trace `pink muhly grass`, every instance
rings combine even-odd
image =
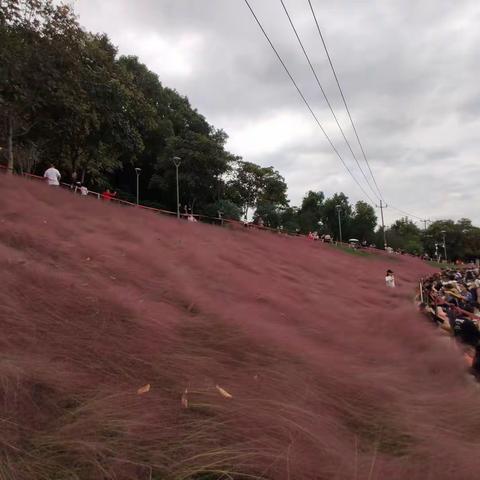
[[[411,257],[353,256],[326,245],[256,231],[238,231],[184,222],[73,195],[20,179],[0,177],[1,198],[0,223],[0,318],[2,329],[0,340],[0,479],[167,479],[374,480],[477,479],[479,469],[480,407],[479,390],[467,375],[461,351],[437,332],[415,309],[412,301],[417,279],[432,272],[429,266]],[[398,288],[387,292],[383,276],[393,261]]]

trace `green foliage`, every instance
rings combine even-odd
[[[264,225],[271,228],[279,228],[282,223],[282,209],[275,205],[276,204],[264,202],[257,205],[254,218],[257,223],[261,219]]]
[[[374,234],[377,221],[377,217],[374,208],[366,202],[358,201],[355,206],[355,209],[353,217],[351,221],[351,227],[350,234],[361,241],[366,241],[370,243],[374,240],[375,234]]]
[[[456,222],[452,220],[439,220],[432,223],[426,231],[421,230],[411,221],[405,217],[396,221],[386,232],[388,245],[395,249],[414,254],[427,254],[434,259],[438,256],[444,261],[444,253],[443,240],[445,231],[445,239],[448,261],[465,260],[474,260],[480,257],[480,229],[472,225],[471,220],[463,218]],[[383,245],[383,235],[380,228],[376,234],[376,245]]]
[[[280,213],[280,223],[279,228],[284,231],[291,233],[295,233],[300,231],[299,217],[298,212],[298,207],[287,207],[282,209]]]
[[[323,192],[317,192],[309,191],[303,199],[301,207],[298,213],[298,221],[301,233],[315,232],[314,231],[323,233],[323,225],[322,221],[323,217],[323,206],[324,196]]]
[[[287,192],[287,186],[283,177],[271,167],[262,167],[252,163],[239,160],[238,159],[232,173],[232,177],[227,184],[227,189],[226,196],[233,202],[242,208],[243,213],[247,218],[249,209],[256,209],[260,207],[259,211],[266,208],[286,207],[288,203],[286,192]]]
[[[437,247],[440,253],[443,257],[443,241],[444,235],[446,246],[448,259],[451,260],[463,259],[468,260],[473,260],[480,257],[480,229],[472,225],[471,220],[463,218],[456,222],[449,220],[441,220],[433,222],[429,227],[425,233],[424,240],[425,249],[433,258],[435,254],[435,243],[437,243]]]
[[[242,212],[240,208],[235,204],[229,200],[221,199],[216,202],[209,205],[204,209],[204,214],[213,217],[218,217],[220,211],[223,218],[235,220],[240,220]]]
[[[352,217],[352,207],[349,202],[347,196],[343,193],[335,193],[332,197],[325,200],[322,209],[322,218],[327,232],[338,239],[339,237],[339,226],[337,206],[340,206],[340,218],[343,237],[344,240],[350,237]]]
[[[411,221],[406,218],[403,218],[396,221],[387,232],[387,239],[388,245],[395,249],[400,249],[413,254],[420,254],[423,252],[423,248],[420,229]]]

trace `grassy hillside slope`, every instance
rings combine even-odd
[[[323,244],[247,230],[236,231],[170,219],[73,195],[22,179],[0,176],[0,479],[61,479],[232,479],[263,478],[271,480],[368,479],[411,480],[476,479],[480,470],[480,396],[465,374],[465,366],[455,346],[438,335],[415,310],[412,301],[416,280],[432,269],[414,258],[352,255]],[[399,288],[386,291],[383,276],[388,267],[395,271]],[[149,383],[150,391],[140,394],[136,391]]]

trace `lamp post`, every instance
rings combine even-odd
[[[176,191],[177,211],[177,217],[179,220],[180,216],[180,211],[179,190],[179,170],[178,170],[181,163],[181,158],[177,156],[176,156],[172,158],[172,160],[176,168]]]
[[[446,240],[446,231],[444,230],[441,231],[443,238],[443,245],[445,261],[445,262],[449,261],[447,259]]]
[[[137,168],[139,167],[135,168],[136,176],[136,188],[137,200],[136,202],[138,206],[139,204],[139,177],[141,173],[141,168]]]
[[[336,205],[336,209],[338,214],[339,234],[339,238],[341,244],[342,242],[342,236],[341,219],[341,205]]]
[[[319,220],[317,223],[318,227],[318,231],[320,234],[320,236],[323,232],[323,224],[322,220]]]

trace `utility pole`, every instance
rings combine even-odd
[[[447,231],[443,230],[441,232],[443,236],[443,244],[444,254],[445,262],[449,261],[447,259],[446,241],[446,232]]]
[[[342,242],[342,237],[341,220],[341,205],[336,205],[336,207],[338,215],[339,233],[339,238],[341,244]]]
[[[382,229],[383,233],[384,243],[384,249],[388,248],[387,247],[386,233],[385,228],[383,210],[384,208],[388,208],[388,205],[384,204],[383,203],[381,199],[380,202],[380,206],[376,205],[377,208],[380,208],[381,212]]]
[[[427,219],[422,220],[420,221],[424,223],[424,231],[428,230],[427,229],[427,223],[431,223],[431,220]]]
[[[139,167],[135,168],[137,182],[136,183],[137,202],[136,202],[138,206],[139,204],[139,177],[141,172],[141,168],[137,168]]]
[[[177,209],[177,217],[179,220],[180,216],[180,211],[179,190],[179,174],[178,170],[181,163],[181,158],[177,156],[174,156],[172,160],[176,168],[176,189]]]

